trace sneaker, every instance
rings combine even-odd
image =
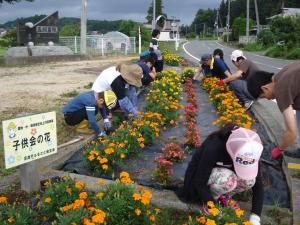
[[[246,101],[244,105],[245,109],[248,110],[249,110],[254,102],[253,100],[249,100],[251,101]]]
[[[284,151],[284,155],[285,155],[292,158],[300,158],[300,149],[296,149],[294,150]]]

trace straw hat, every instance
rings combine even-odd
[[[135,64],[130,65],[122,64],[119,66],[121,75],[125,81],[129,84],[137,87],[141,87],[142,85],[141,78],[142,80],[143,73],[142,69],[139,65]]]

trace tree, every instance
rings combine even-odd
[[[118,30],[119,31],[129,36],[130,36],[130,33],[136,29],[137,25],[137,23],[131,20],[125,20],[127,21],[122,21],[122,22],[119,27]]]
[[[234,19],[232,27],[233,31],[233,38],[234,40],[238,40],[240,36],[242,36],[246,35],[246,18],[240,17],[238,17]],[[250,28],[254,26],[254,22],[251,18],[249,22]]]
[[[80,36],[80,23],[76,23],[78,24],[71,24],[65,25],[60,28],[60,36]]]
[[[155,15],[156,13],[156,17],[160,15],[164,15],[167,19],[167,15],[164,13],[163,12],[163,8],[164,8],[162,4],[162,0],[156,0],[155,8],[156,10]],[[147,12],[148,13],[146,17],[148,23],[151,24],[153,19],[153,0]],[[161,28],[163,25],[163,21],[161,20],[159,20],[158,24]]]
[[[190,30],[196,32],[194,33],[199,34],[199,32],[204,30],[204,26],[205,28],[205,30],[212,29],[213,29],[215,21],[215,18],[217,14],[217,10],[215,9],[209,9],[205,10],[203,9],[199,9],[195,17],[193,22],[192,22]]]

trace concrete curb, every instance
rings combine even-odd
[[[257,119],[264,127],[271,141],[278,144],[285,129],[283,117],[276,103],[275,102],[263,99],[260,99],[254,103],[251,109]],[[300,225],[300,214],[298,213],[300,210],[300,180],[292,177],[294,170],[288,168],[288,163],[295,163],[300,164],[300,159],[292,158],[288,157],[284,155],[283,157],[283,161],[282,165],[283,171],[286,177],[287,183],[290,191],[291,207],[293,211],[293,225]],[[296,143],[287,149],[288,150],[292,149],[296,149],[297,143],[299,143],[299,138]]]

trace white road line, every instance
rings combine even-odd
[[[283,68],[279,67],[276,67],[262,63],[255,61],[251,60],[257,64],[263,65],[268,67],[278,69],[276,70],[280,70]],[[262,58],[269,59],[274,59],[269,57],[259,55],[252,53],[248,53],[247,51],[247,54],[251,54]],[[227,47],[217,42],[214,42],[217,44],[225,48],[230,48],[228,47]],[[286,59],[285,61],[287,61]]]
[[[191,57],[198,61],[200,61],[200,59],[194,56],[186,50],[185,45],[191,42],[188,42],[184,44],[183,47],[184,50],[186,54],[187,54]]]

